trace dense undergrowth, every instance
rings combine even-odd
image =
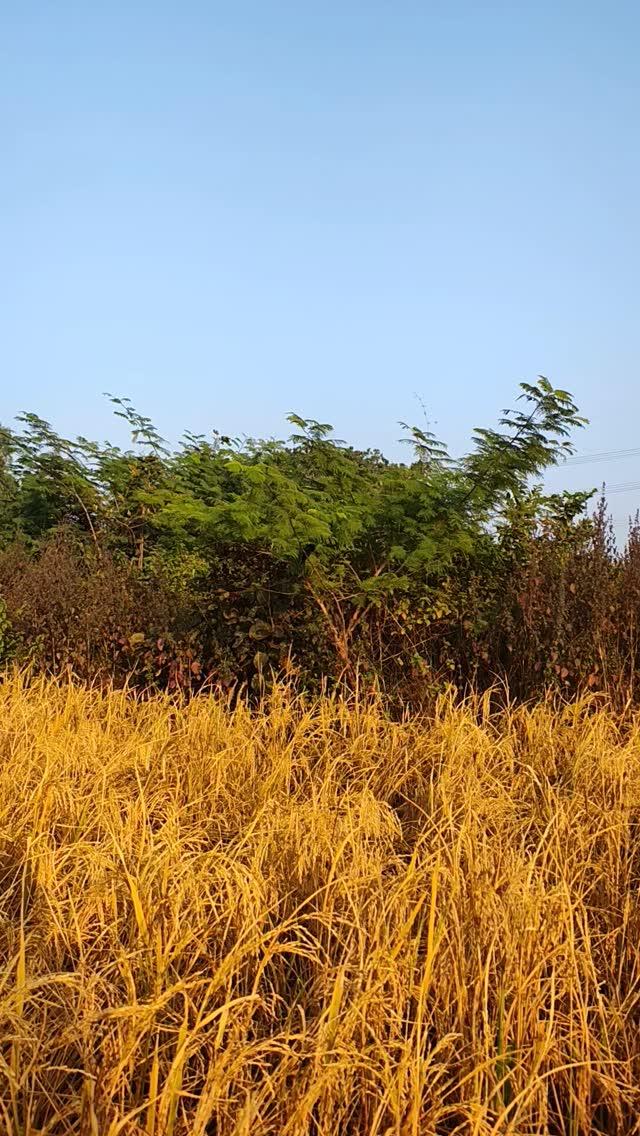
[[[105,551],[100,557],[68,530],[51,535],[34,550],[17,543],[0,552],[0,664],[23,663],[49,673],[74,675],[75,680],[186,692],[210,688],[227,692],[258,694],[277,677],[295,681],[300,689],[319,690],[329,685],[378,689],[397,711],[430,706],[438,693],[451,685],[463,694],[501,685],[515,699],[537,698],[553,687],[564,697],[604,690],[619,706],[636,699],[640,664],[640,534],[634,524],[625,550],[617,550],[603,509],[597,516],[565,529],[515,537],[507,531],[484,554],[459,560],[445,575],[427,584],[422,579],[367,610],[351,637],[348,674],[314,600],[300,583],[291,595],[277,576],[282,566],[266,557],[217,556],[202,576],[176,583],[152,559],[142,573],[127,560]]]
[[[181,703],[163,696],[142,702],[124,694],[11,675],[0,686],[0,1129],[10,1134],[194,1136],[421,1136],[430,1133],[588,1134],[637,1132],[640,1112],[640,724],[630,709],[621,717],[591,698],[561,708],[548,702],[492,713],[487,698],[462,704],[442,697],[433,715],[393,722],[378,702],[298,698],[279,686],[257,713],[208,696]]]
[[[405,429],[408,461],[391,461],[375,450],[357,450],[335,440],[328,425],[291,416],[295,432],[287,442],[189,435],[172,451],[126,400],[114,400],[133,433],[130,449],[62,437],[36,415],[24,415],[17,429],[0,428],[0,665],[13,662],[87,681],[135,685],[138,689],[247,691],[258,695],[277,677],[296,680],[300,690],[376,688],[395,709],[423,707],[450,684],[462,693],[505,684],[513,698],[530,699],[553,686],[565,696],[603,689],[620,704],[636,694],[639,655],[640,531],[632,524],[624,549],[613,540],[604,505],[588,517],[588,493],[543,494],[537,478],[571,453],[571,435],[582,423],[570,396],[544,380],[522,386],[520,409],[504,412],[497,429],[476,429],[469,454],[454,460],[427,429]]]

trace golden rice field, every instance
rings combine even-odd
[[[304,704],[281,690],[259,714],[204,698],[179,707],[167,699],[147,701],[15,677],[0,684],[0,1132],[13,1136],[80,1133],[89,1136],[427,1136],[433,1134],[631,1133],[640,1131],[640,721],[583,703],[555,711],[546,705],[494,715],[480,701],[460,708],[445,699],[433,718],[393,724],[378,706],[325,700]]]

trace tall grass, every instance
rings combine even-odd
[[[0,1131],[23,1136],[35,1133],[145,1136],[426,1136],[431,1133],[628,1133],[638,1131],[640,1108],[640,721],[619,719],[587,702],[556,710],[545,704],[491,716],[486,702],[458,706],[443,700],[432,720],[392,723],[377,705],[325,700],[305,704],[278,690],[260,714],[202,698],[180,708],[163,698],[151,701],[15,677],[0,687]]]

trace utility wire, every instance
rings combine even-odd
[[[635,447],[624,449],[612,450],[592,453],[578,454],[568,457],[563,464],[572,466],[583,465],[600,462],[606,462],[640,456],[640,447]]]
[[[631,482],[608,485],[605,483],[603,491],[605,496],[612,493],[631,492],[640,491],[640,482],[636,481],[637,482]]]
[[[596,486],[588,487],[584,487],[585,491],[589,488],[593,489],[597,492],[602,492],[606,498],[611,494],[620,493],[640,492],[640,481],[630,481],[619,483],[609,484],[605,482]]]

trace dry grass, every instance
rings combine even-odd
[[[0,1131],[13,1134],[285,1136],[427,1136],[431,1133],[628,1133],[640,1130],[640,907],[640,726],[584,704],[557,713],[544,705],[491,718],[480,705],[459,708],[443,702],[433,722],[391,724],[376,706],[351,707],[327,700],[305,707],[281,691],[260,715],[201,699],[179,709],[164,699],[140,704],[125,697],[15,678],[0,687]]]

